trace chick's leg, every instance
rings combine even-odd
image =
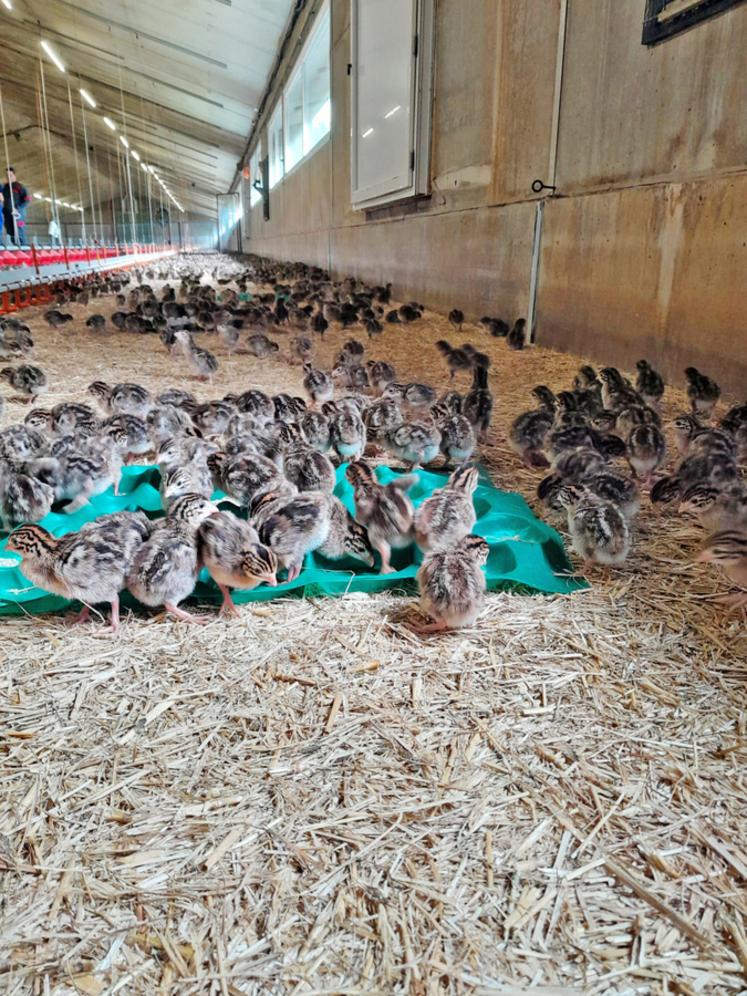
[[[191,614],[170,603],[164,603],[164,608],[172,615],[176,618],[183,621],[195,624],[206,625],[208,621],[206,618]]]
[[[83,490],[61,510],[66,514],[74,514],[86,505],[88,504],[90,496],[90,489],[87,488]]]
[[[219,614],[223,617],[231,616],[235,617],[239,615],[238,609],[233,601],[230,589],[226,585],[219,584],[218,586],[223,596],[223,602]]]
[[[111,629],[112,635],[118,631],[120,622],[120,607],[119,596],[116,596],[111,602]]]
[[[89,605],[84,605],[80,612],[71,620],[72,624],[78,624],[85,623],[90,621],[90,614],[91,610]]]
[[[387,542],[382,540],[375,544],[374,543],[374,548],[381,558],[381,566],[380,573],[383,574],[393,573],[394,569],[390,564],[391,548]]]
[[[447,623],[443,620],[436,620],[429,623],[414,622],[410,624],[413,631],[419,634],[423,635],[432,633],[445,632],[449,630]]]

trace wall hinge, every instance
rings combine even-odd
[[[419,45],[419,33],[415,33],[413,41],[413,57],[416,58],[418,57]]]
[[[412,150],[410,154],[410,172],[414,172],[415,168],[416,156],[415,150]]]
[[[353,69],[352,63],[348,63],[347,66],[347,74],[349,77],[352,73],[352,67]]]

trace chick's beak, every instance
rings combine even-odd
[[[713,559],[712,552],[708,549],[704,549],[699,552],[696,558],[696,562],[709,562]]]
[[[273,574],[263,576],[263,580],[269,587],[276,587],[278,583],[276,576]]]

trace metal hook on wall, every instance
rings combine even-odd
[[[533,180],[531,186],[531,190],[535,193],[540,193],[544,190],[549,190],[555,193],[557,186],[545,184],[541,179],[537,178],[538,179]]]

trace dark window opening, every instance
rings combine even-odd
[[[686,30],[702,22],[746,1],[744,0],[647,0],[644,17],[642,43],[648,45],[654,45]]]

